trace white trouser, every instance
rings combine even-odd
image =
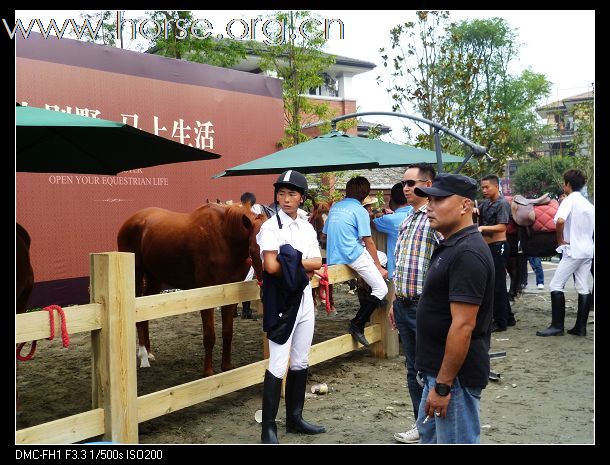
[[[270,353],[268,370],[277,378],[284,378],[289,360],[291,369],[300,370],[308,367],[308,359],[314,331],[315,314],[311,287],[309,284],[303,292],[303,296],[292,332],[287,341],[283,344],[277,344],[269,339],[269,351]]]
[[[589,294],[588,280],[588,276],[590,272],[592,258],[579,259],[575,259],[564,254],[554,274],[549,286],[551,292],[556,291],[563,291],[567,281],[574,273],[575,277],[575,286],[578,294]]]
[[[388,294],[388,288],[386,283],[366,248],[361,255],[353,262],[348,265],[352,269],[357,272],[372,289],[371,294],[381,300]]]

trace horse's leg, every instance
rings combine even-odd
[[[231,348],[233,332],[233,311],[237,304],[233,304],[231,305],[223,306],[221,310],[222,320],[222,333],[223,345],[221,367],[222,371],[232,370],[233,366],[231,362]]]
[[[141,321],[136,324],[138,339],[137,357],[139,361],[139,367],[142,368],[150,367],[149,358],[149,353],[147,347],[150,347],[148,328],[149,321]]]
[[[329,283],[328,294],[330,294],[326,297],[329,299],[330,304],[330,308],[331,312],[336,312],[336,309],[334,305],[333,292],[333,285]]]
[[[151,350],[151,345],[149,333],[149,325],[148,321],[140,322],[145,324],[138,325],[139,345],[140,343],[139,352],[140,355],[146,355],[147,359],[146,363],[141,360],[141,367],[150,366],[147,360],[155,360],[155,357]],[[153,295],[161,293],[161,282],[146,272],[145,277],[145,283],[143,287],[143,292],[147,295]]]
[[[211,376],[214,374],[213,367],[213,349],[215,342],[214,315],[214,308],[213,308],[200,311],[203,327],[203,343],[205,352],[204,356],[203,377]]]

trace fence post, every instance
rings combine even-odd
[[[388,293],[386,297],[388,304],[387,306],[376,309],[371,318],[371,323],[376,324],[380,324],[381,328],[381,340],[370,347],[374,356],[380,358],[391,358],[399,355],[398,338],[398,331],[392,329],[388,317],[388,313],[394,299],[395,292],[394,287],[393,280],[388,281]]]
[[[90,254],[90,288],[91,302],[103,304],[102,321],[102,328],[92,332],[92,398],[93,408],[103,408],[105,412],[105,440],[121,443],[138,444],[138,427],[135,325],[135,267],[133,254],[121,252]]]

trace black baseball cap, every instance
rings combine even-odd
[[[437,175],[434,179],[431,187],[418,187],[414,189],[415,195],[422,197],[434,196],[439,197],[445,197],[453,195],[457,195],[474,200],[477,192],[478,186],[475,180],[467,176],[456,174],[442,173]]]

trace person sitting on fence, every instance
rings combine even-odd
[[[356,315],[349,323],[348,330],[356,340],[366,347],[370,345],[364,335],[364,328],[375,309],[381,306],[388,290],[385,280],[389,273],[382,267],[377,254],[377,249],[371,237],[370,219],[367,213],[362,207],[361,203],[370,193],[370,183],[366,178],[359,176],[349,180],[346,185],[346,197],[332,206],[322,232],[327,235],[327,261],[329,265],[342,264],[347,265],[359,274],[372,289],[372,293],[366,301],[362,303]]]

